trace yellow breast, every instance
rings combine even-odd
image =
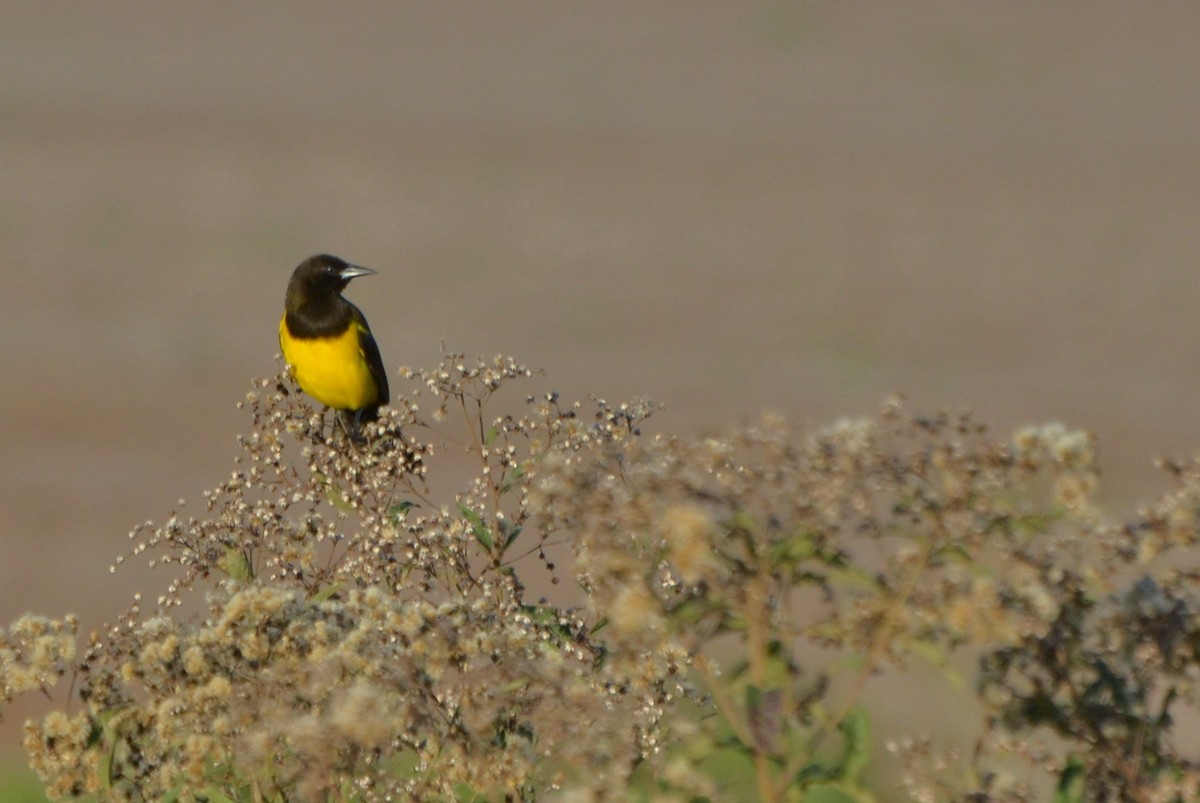
[[[356,410],[376,404],[378,400],[378,392],[359,343],[358,327],[352,324],[345,333],[334,337],[303,339],[292,336],[288,330],[285,317],[280,323],[280,343],[284,358],[297,382],[306,393],[323,404],[336,409]]]

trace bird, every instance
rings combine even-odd
[[[279,326],[279,343],[285,361],[293,378],[304,392],[327,407],[336,410],[352,441],[361,442],[361,424],[377,419],[379,407],[389,403],[390,397],[386,373],[377,344],[363,313],[341,294],[353,278],[376,274],[376,270],[352,264],[331,254],[318,254],[303,261],[294,270],[287,287],[284,310]]]

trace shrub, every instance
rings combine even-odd
[[[871,801],[872,722],[864,694],[878,676],[928,665],[976,690],[977,741],[945,747],[929,734],[889,733],[886,745],[905,765],[884,800],[1183,801],[1199,795],[1197,763],[1174,740],[1178,713],[1194,709],[1200,635],[1192,559],[1200,499],[1200,465],[1167,465],[1177,487],[1129,524],[1114,524],[1097,503],[1093,440],[1056,425],[1023,430],[1004,442],[967,416],[912,417],[893,401],[872,419],[845,421],[803,437],[774,419],[712,437],[679,438],[641,432],[653,404],[563,403],[554,393],[527,397],[519,411],[494,395],[532,375],[511,358],[473,361],[449,353],[435,370],[404,372],[415,390],[391,405],[360,447],[326,425],[283,375],[257,384],[245,403],[252,420],[233,476],[206,495],[203,513],[136,528],[132,554],[171,567],[174,579],[145,613],[141,600],[76,654],[76,621],[25,617],[0,636],[0,703],[71,676],[80,698],[27,727],[26,749],[51,794],[119,800],[657,800]]]

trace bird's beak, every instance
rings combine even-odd
[[[344,280],[349,280],[358,277],[376,274],[376,270],[356,265],[350,265],[339,271],[339,277]]]

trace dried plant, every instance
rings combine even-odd
[[[1195,568],[1200,465],[1167,465],[1178,487],[1127,525],[1114,524],[1095,501],[1097,477],[1091,436],[1051,424],[998,440],[969,416],[912,417],[893,401],[877,416],[799,436],[775,419],[710,438],[640,434],[652,403],[564,405],[554,393],[528,396],[517,406],[496,395],[532,376],[511,358],[475,362],[449,353],[435,370],[402,372],[412,386],[368,430],[366,447],[340,436],[281,376],[258,384],[245,403],[253,422],[233,476],[205,496],[204,511],[135,529],[133,554],[173,569],[170,584],[145,612],[141,601],[76,653],[76,623],[26,617],[0,636],[0,703],[72,676],[80,698],[27,727],[26,748],[51,794],[116,800],[363,801],[386,800],[517,800],[1010,801],[1053,795],[1060,801],[1186,801],[1199,796],[1197,760],[1178,741],[1177,719],[1195,711],[1200,637]],[[974,682],[978,741],[941,747],[933,734],[894,733],[885,741],[905,767],[893,782],[864,777],[877,760],[864,693],[875,678],[918,665]],[[184,616],[182,603],[204,599],[205,614]]]

